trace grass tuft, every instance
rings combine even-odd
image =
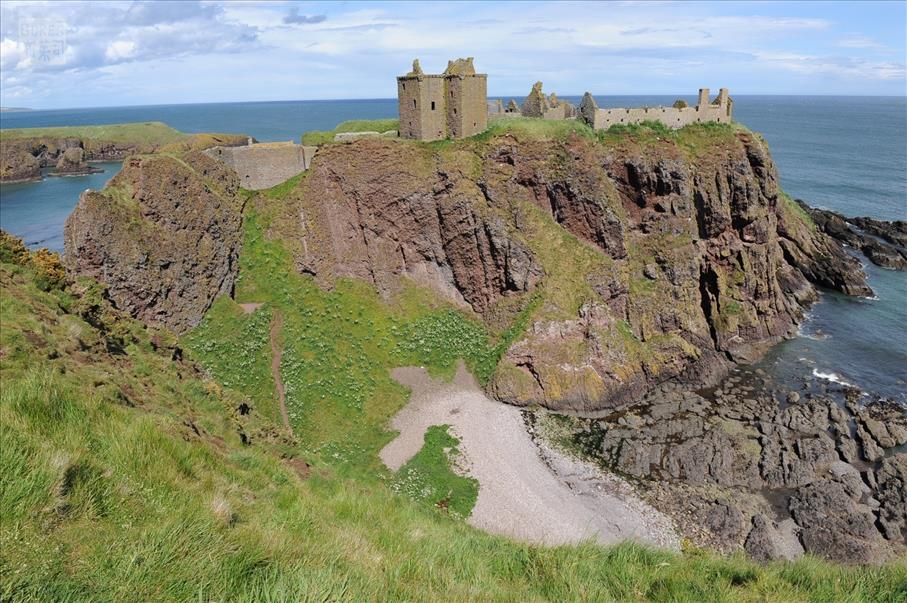
[[[451,468],[460,452],[457,447],[459,440],[450,434],[448,425],[430,426],[425,433],[423,448],[398,471],[391,483],[392,490],[404,494],[414,500],[423,502],[430,506],[458,518],[465,518],[469,516],[476,501],[478,493],[478,482],[471,478],[461,476]]]

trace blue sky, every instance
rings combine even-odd
[[[408,71],[415,56],[427,72],[442,71],[448,58],[473,55],[478,69],[489,74],[490,95],[523,97],[536,79],[560,94],[692,94],[698,87],[730,87],[732,94],[837,94],[904,95],[907,15],[905,2],[706,2],[517,3],[269,2],[20,2],[5,0],[0,6],[0,105],[43,108],[230,101],[393,97],[396,93],[394,76]]]

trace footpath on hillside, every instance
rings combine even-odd
[[[280,336],[283,324],[283,319],[282,315],[279,311],[275,311],[270,330],[270,344],[272,355],[271,369],[278,397],[279,406],[282,419],[284,425],[288,430],[292,430],[285,401],[285,390],[280,371],[282,356],[282,344]]]

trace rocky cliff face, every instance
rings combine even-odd
[[[83,149],[79,147],[67,148],[61,155],[57,162],[53,174],[62,176],[73,175],[82,175],[102,171],[93,167],[86,163]]]
[[[313,274],[325,284],[338,275],[365,279],[384,292],[393,287],[398,276],[406,275],[439,291],[452,300],[481,313],[489,310],[502,296],[532,290],[542,276],[542,270],[514,225],[488,209],[481,189],[465,170],[472,166],[442,162],[413,145],[364,140],[353,145],[341,145],[323,148],[293,203],[299,203],[292,225],[298,229],[286,235],[301,242],[297,254],[299,270]]]
[[[392,141],[366,141],[323,148],[289,206],[282,236],[295,242],[298,268],[326,282],[339,275],[363,278],[386,290],[399,275],[408,275],[487,316],[503,299],[535,291],[543,299],[526,335],[507,351],[490,389],[498,398],[516,404],[540,403],[551,408],[595,409],[622,404],[668,378],[702,383],[718,377],[731,363],[755,359],[765,348],[791,333],[804,305],[815,299],[811,282],[853,294],[870,294],[858,265],[835,242],[808,223],[779,194],[776,171],[764,144],[752,134],[724,132],[694,141],[695,153],[669,141],[625,141],[609,145],[577,136],[564,140],[532,140],[503,135],[485,143],[434,149]]]
[[[298,187],[279,203],[282,214],[268,235],[283,239],[293,251],[297,268],[328,287],[337,276],[363,279],[388,294],[406,277],[429,287],[495,324],[532,303],[529,330],[505,353],[489,389],[499,399],[516,404],[538,403],[550,408],[591,410],[623,405],[656,384],[673,379],[694,383],[712,382],[735,362],[753,360],[768,346],[791,334],[804,306],[815,298],[811,282],[853,294],[870,294],[857,263],[779,194],[775,169],[764,143],[755,135],[726,128],[691,127],[671,139],[626,136],[604,141],[575,134],[542,140],[520,133],[434,145],[375,139],[322,147]],[[111,188],[129,188],[139,207],[127,215],[140,224],[138,240],[107,209],[99,193],[87,193],[66,229],[68,265],[114,283],[122,301],[136,314],[182,329],[194,323],[215,294],[228,290],[235,270],[239,217],[223,168],[206,166],[222,183],[216,187],[203,187],[196,170],[160,157],[132,163]],[[189,290],[198,300],[181,301]]]
[[[232,171],[199,152],[191,152],[179,158],[163,156],[135,157],[127,160],[122,170],[103,191],[85,191],[66,223],[64,233],[65,252],[64,261],[69,270],[94,277],[108,285],[110,297],[119,308],[146,322],[163,325],[180,333],[196,324],[217,296],[231,292],[237,270],[237,260],[242,241],[241,218],[244,199],[239,193],[238,179]]]

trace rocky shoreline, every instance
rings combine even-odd
[[[848,218],[837,212],[811,207],[798,198],[797,203],[811,216],[820,230],[840,242],[860,252],[876,265],[895,270],[907,270],[907,221],[886,221],[865,217]]]
[[[790,559],[806,553],[845,563],[879,563],[907,552],[907,414],[901,405],[885,399],[863,404],[866,397],[858,389],[829,387],[823,394],[790,390],[775,383],[761,370],[736,370],[716,388],[694,392],[675,385],[663,386],[629,407],[595,418],[552,418],[543,414],[537,420],[569,423],[569,437],[559,436],[560,443],[632,482],[645,500],[675,520],[681,533],[697,545],[728,552],[742,550],[755,560]]]
[[[42,169],[53,168],[48,176],[72,176],[94,173],[99,170],[90,166],[89,162],[122,161],[129,155],[144,149],[138,144],[129,145],[103,144],[95,148],[79,138],[48,139],[40,138],[4,140],[0,152],[0,180],[5,184],[39,181],[43,178]]]

